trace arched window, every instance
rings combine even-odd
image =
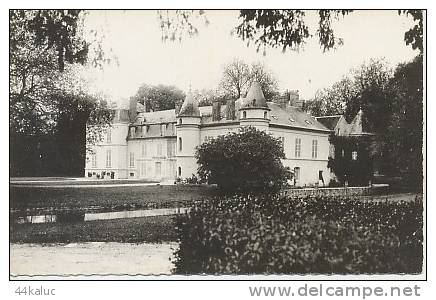
[[[243,111],[243,117],[245,120],[246,116],[246,111]]]
[[[182,143],[182,139],[183,138],[179,137],[179,151],[182,151],[183,147]]]
[[[181,174],[181,168],[179,165],[178,170],[178,175],[180,178]]]
[[[264,118],[267,119],[267,112],[264,112]]]

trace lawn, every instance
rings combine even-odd
[[[76,223],[51,223],[29,224],[10,224],[10,243],[66,243],[89,242],[117,242],[138,243],[145,242],[154,243],[176,241],[175,227],[173,221],[173,216],[158,216],[154,217],[122,219],[110,220],[92,221]]]
[[[145,208],[155,208],[183,206],[188,202],[194,200],[199,200],[209,197],[215,193],[215,188],[206,186],[177,185],[173,186],[160,186],[156,185],[144,186],[99,187],[67,187],[69,188],[18,186],[10,185],[10,210],[17,210],[26,211],[29,213],[43,213],[55,209],[66,209],[86,211],[109,211]]]

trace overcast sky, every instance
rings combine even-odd
[[[287,51],[283,53],[278,49],[267,49],[267,54],[257,53],[254,46],[247,47],[246,43],[230,33],[238,23],[238,11],[205,11],[210,24],[206,26],[201,21],[198,36],[192,38],[186,37],[180,42],[162,42],[157,11],[91,11],[86,20],[86,29],[97,29],[103,25],[105,34],[105,47],[111,47],[119,62],[119,66],[114,65],[98,71],[94,71],[94,75],[97,79],[95,86],[116,99],[131,97],[142,83],[175,85],[186,92],[191,84],[193,89],[211,88],[215,89],[218,85],[224,64],[236,57],[241,58],[247,62],[261,61],[273,72],[279,82],[280,90],[298,89],[302,98],[307,99],[313,97],[317,90],[329,86],[343,77],[351,68],[356,67],[372,58],[384,57],[392,66],[411,59],[418,53],[405,45],[404,34],[413,24],[413,20],[403,15],[399,16],[396,11],[356,11],[336,22],[334,27],[336,36],[343,38],[345,44],[337,49],[323,53],[316,38],[309,40],[304,49],[298,52]],[[311,27],[311,33],[315,34],[317,19],[313,12],[308,12],[308,23]]]

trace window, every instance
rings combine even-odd
[[[179,165],[178,170],[178,176],[180,177],[182,173],[181,167]]]
[[[357,160],[357,156],[358,157],[357,151],[352,151],[352,160]]]
[[[179,124],[182,124],[182,118],[179,119]]]
[[[295,157],[300,157],[301,155],[301,138],[296,138],[295,141]]]
[[[111,167],[111,149],[107,149],[106,152],[106,167]]]
[[[107,143],[110,144],[111,142],[111,131],[109,128],[107,132],[107,138],[106,136],[107,140]]]
[[[129,159],[129,165],[130,167],[134,167],[135,165],[135,163],[134,152],[130,152]]]
[[[246,111],[243,111],[243,119],[247,118],[246,113]]]
[[[281,142],[281,146],[284,151],[285,141],[285,137],[282,136],[280,137],[279,138]]]
[[[167,156],[170,157],[174,157],[175,155],[175,147],[176,141],[172,140],[173,141],[168,141],[167,144]]]
[[[317,158],[317,150],[318,146],[317,148],[318,145],[317,140],[312,140],[312,158]]]
[[[96,167],[97,165],[97,158],[96,154],[92,154],[91,158],[92,162],[92,167]]]
[[[145,141],[142,145],[141,143],[141,155],[144,159],[147,155],[147,148],[146,143]]]
[[[267,112],[264,112],[264,118],[267,119]]]
[[[163,144],[159,143],[157,145],[157,156],[162,156],[162,145]]]
[[[182,139],[183,138],[179,137],[179,151],[182,151],[183,147],[182,143]]]

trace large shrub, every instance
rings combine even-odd
[[[196,158],[199,165],[198,172],[200,179],[212,183],[217,184],[222,191],[228,193],[240,193],[245,194],[252,193],[277,192],[286,183],[290,173],[288,169],[284,167],[281,161],[285,156],[282,145],[280,140],[264,132],[251,127],[246,127],[235,133],[230,133],[210,140],[200,145],[197,149],[196,154]]]
[[[184,274],[264,274],[279,273],[283,274],[302,273],[417,273],[422,271],[422,243],[423,239],[422,224],[422,202],[363,202],[359,200],[318,198],[293,199],[276,197],[268,201],[255,197],[235,197],[224,199],[217,199],[196,203],[188,214],[177,217],[177,230],[180,241],[180,247],[176,252],[175,273]]]

